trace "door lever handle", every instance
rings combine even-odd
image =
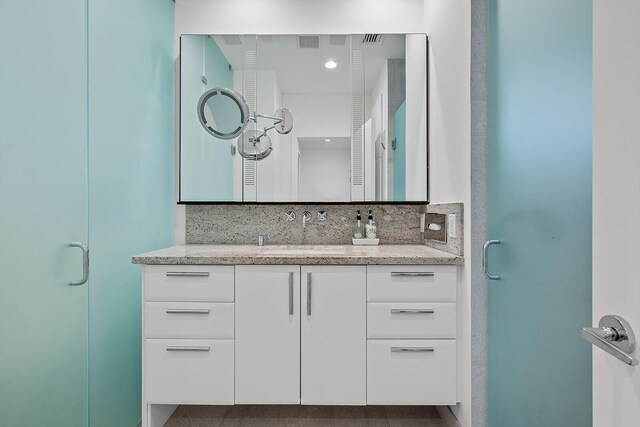
[[[89,250],[86,244],[79,242],[73,242],[69,243],[69,247],[76,247],[80,248],[83,254],[83,275],[81,280],[76,282],[70,282],[69,284],[72,286],[79,286],[83,285],[88,282],[89,272]]]
[[[635,337],[629,323],[624,319],[618,316],[612,315],[605,315],[600,319],[598,328],[582,328],[582,337],[593,344],[630,366],[637,366],[639,361],[630,355],[635,350]]]

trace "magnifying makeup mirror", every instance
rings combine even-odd
[[[272,129],[281,134],[289,134],[293,127],[293,115],[287,108],[278,108],[272,116],[257,114],[250,115],[248,105],[242,96],[234,90],[221,87],[214,87],[203,94],[199,99],[197,111],[200,122],[207,132],[217,138],[226,140],[238,137],[237,145],[240,156],[252,160],[261,160],[267,157],[273,149],[271,139],[266,132]],[[256,123],[258,118],[263,118],[273,120],[273,125],[262,130],[245,130],[249,122]]]
[[[214,87],[203,94],[200,98],[198,104],[198,115],[200,122],[206,131],[217,138],[227,140],[235,138],[242,134],[246,127],[250,119],[248,105],[242,96],[234,90],[221,87]]]
[[[272,143],[271,139],[267,133],[259,130],[246,130],[238,139],[237,145],[239,154],[245,159],[258,161],[268,157],[272,150]]]

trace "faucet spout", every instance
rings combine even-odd
[[[303,230],[307,228],[306,227],[307,222],[311,220],[311,213],[308,211],[304,211],[302,217],[302,222]]]

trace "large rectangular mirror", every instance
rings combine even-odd
[[[310,202],[321,203],[363,201],[378,202],[428,202],[428,43],[426,34],[335,34],[331,35],[182,35],[180,58],[180,202]]]

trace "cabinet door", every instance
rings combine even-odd
[[[236,330],[235,334],[235,404],[300,404],[300,267],[275,265],[263,266],[248,266],[236,266],[235,285],[236,296],[235,307]]]
[[[362,405],[366,404],[366,266],[302,266],[301,309],[302,313],[301,328],[301,400],[303,404]]]

